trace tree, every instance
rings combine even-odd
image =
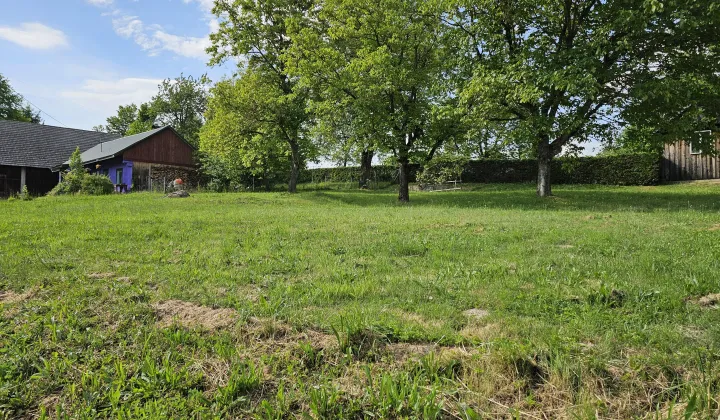
[[[492,126],[500,136],[517,145],[529,145],[538,160],[538,196],[551,196],[550,161],[565,148],[593,138],[605,138],[618,129],[618,119],[635,96],[668,74],[685,74],[679,66],[699,60],[710,51],[717,48],[718,32],[715,28],[720,10],[716,2],[697,2],[693,0],[678,0],[663,2],[656,0],[471,0],[452,1],[453,11],[443,17],[448,28],[452,29],[461,71],[472,71],[472,76],[461,90],[461,96],[471,112],[470,117],[477,126]],[[716,73],[718,60],[714,55],[714,67]]]
[[[126,136],[131,125],[137,118],[138,107],[134,104],[124,106],[120,105],[118,108],[117,115],[106,118],[106,125],[103,129],[109,133],[119,134],[121,136]],[[96,127],[102,127],[101,125]]]
[[[288,73],[283,59],[291,44],[287,31],[287,24],[293,19],[301,22],[313,4],[311,0],[273,0],[258,2],[251,0],[217,0],[212,13],[222,18],[219,30],[210,35],[212,46],[207,50],[211,56],[210,64],[218,64],[231,57],[237,57],[246,61],[242,69],[247,75],[243,74],[241,87],[247,85],[254,86],[269,96],[264,98],[246,91],[240,98],[257,102],[257,117],[259,125],[256,142],[274,144],[281,138],[290,158],[290,174],[288,188],[289,192],[295,192],[300,169],[312,152],[307,136],[306,91],[298,87],[297,83]],[[244,110],[247,102],[237,105]]]
[[[39,112],[35,112],[30,108],[29,104],[25,104],[23,98],[13,89],[8,80],[0,73],[0,120],[9,120],[25,122],[38,123],[42,122]]]
[[[181,75],[173,80],[167,79],[160,84],[158,94],[152,98],[150,107],[143,110],[141,106],[139,117],[141,121],[136,125],[135,130],[153,126],[152,122],[156,120],[162,125],[170,125],[188,142],[197,147],[199,131],[204,123],[204,115],[207,105],[207,86],[210,82],[208,78],[204,75],[196,79],[191,76]]]
[[[447,93],[443,90],[444,50],[440,37],[439,10],[434,7],[434,3],[417,0],[383,0],[372,2],[357,0],[325,0],[316,8],[318,12],[312,21],[318,23],[311,26],[294,25],[292,36],[294,45],[289,58],[293,73],[300,77],[302,85],[313,87],[320,93],[314,100],[318,120],[336,112],[346,112],[353,116],[354,134],[361,138],[373,138],[373,144],[379,151],[394,154],[399,167],[399,201],[409,202],[409,167],[411,155],[424,147],[432,106]]]
[[[225,168],[229,173],[240,175],[245,171],[264,180],[266,189],[270,189],[272,180],[282,164],[292,157],[293,151],[288,148],[287,138],[282,129],[288,125],[281,120],[291,117],[288,113],[298,109],[297,105],[285,103],[287,98],[274,81],[274,77],[268,77],[255,70],[249,69],[236,80],[225,80],[218,83],[212,88],[207,113],[207,122],[200,132],[200,150],[209,166]],[[308,150],[308,145],[299,143],[304,150]],[[228,176],[229,181],[239,181]],[[301,141],[306,141],[308,137],[302,137]]]
[[[152,130],[157,116],[156,112],[149,103],[142,103],[138,109],[137,118],[128,127],[126,134],[127,136],[141,133]]]

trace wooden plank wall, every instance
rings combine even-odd
[[[665,145],[663,159],[663,179],[667,181],[695,180],[702,179],[716,179],[720,178],[720,157],[714,156],[695,154],[690,154],[690,142],[680,141],[679,142]],[[716,150],[720,150],[720,138],[716,140]]]
[[[195,163],[193,159],[193,149],[181,139],[170,129],[166,129],[157,133],[124,152],[123,159],[129,161],[194,167]]]

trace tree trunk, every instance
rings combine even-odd
[[[399,194],[398,198],[400,202],[409,202],[409,161],[407,157],[402,157],[398,159],[400,168],[399,175]]]
[[[296,192],[297,183],[299,175],[300,167],[300,158],[299,145],[295,142],[290,142],[291,152],[291,170],[289,183],[288,190],[291,194]]]
[[[552,195],[551,188],[551,163],[553,155],[548,140],[542,140],[538,146],[538,153],[537,157],[538,165],[537,190],[537,195],[541,197],[547,197]]]
[[[270,179],[268,171],[267,164],[266,164],[263,169],[263,177],[264,187],[266,192],[270,192],[271,188]]]
[[[375,152],[371,149],[364,149],[361,155],[361,158],[359,188],[369,188],[370,183],[372,175],[372,160]]]

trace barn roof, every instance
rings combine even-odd
[[[42,168],[52,168],[65,162],[76,148],[85,151],[102,142],[107,142],[118,138],[119,136],[114,134],[14,121],[0,120],[0,165],[20,166]]]
[[[166,126],[141,133],[101,143],[87,150],[80,155],[84,164],[109,159],[140,142],[168,127]],[[69,160],[64,163],[69,163]]]
[[[182,141],[186,141],[170,126],[165,126],[145,132],[100,143],[93,147],[85,151],[81,154],[81,158],[84,164],[110,159],[114,157],[135,145],[164,130],[169,129],[175,132]],[[63,165],[69,164],[69,160],[66,160]]]

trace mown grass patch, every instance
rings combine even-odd
[[[720,187],[716,185],[679,185],[655,187],[557,187],[554,199],[538,199],[529,185],[474,185],[470,191],[413,194],[411,205],[397,205],[393,191],[308,191],[295,195],[281,193],[199,194],[176,201],[152,194],[100,197],[60,197],[0,203],[0,410],[6,417],[292,417],[306,413],[315,418],[376,417],[480,418],[512,415],[543,418],[576,417],[717,416],[720,375],[720,312],[707,296],[720,292],[720,230]]]

